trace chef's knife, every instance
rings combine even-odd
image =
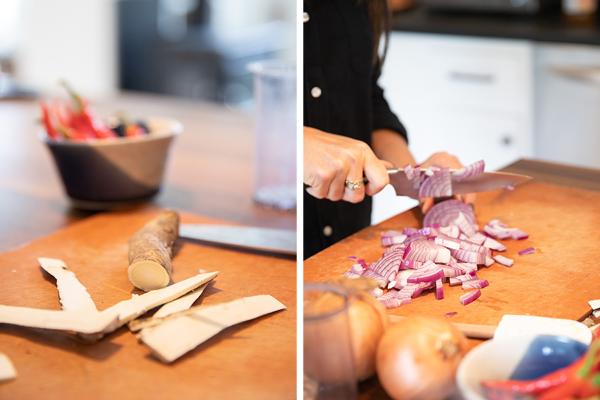
[[[485,172],[480,175],[470,179],[459,182],[452,180],[452,194],[459,194],[472,193],[488,191],[508,187],[513,187],[519,184],[529,181],[531,177],[524,175],[502,172]],[[394,188],[398,196],[408,196],[414,198],[418,198],[418,189],[413,188],[413,184],[406,176],[403,169],[389,169],[388,172],[390,179],[390,183]],[[451,169],[451,172],[456,171]]]
[[[180,227],[179,235],[186,238],[247,249],[250,249],[280,254],[291,255],[296,255],[296,236],[295,231],[289,230],[252,227],[216,225],[192,224],[182,224]]]

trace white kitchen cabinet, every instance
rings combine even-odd
[[[531,156],[533,152],[533,44],[526,41],[485,39],[440,35],[395,32],[391,34],[388,53],[380,83],[384,88],[388,102],[404,123],[409,133],[410,147],[417,160],[422,161],[433,152],[444,150],[457,155],[465,164],[484,158],[489,169],[497,169],[519,158]],[[415,201],[395,197],[390,189],[375,197],[372,222],[376,223],[415,205]]]
[[[548,160],[582,166],[600,168],[600,48],[593,46],[546,44],[536,46],[535,74],[536,78],[536,104],[535,119],[536,123],[535,146],[535,157]]]

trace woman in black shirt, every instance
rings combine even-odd
[[[304,182],[307,187],[304,197],[304,256],[308,257],[370,224],[372,202],[370,197],[380,191],[389,181],[386,167],[416,165],[408,147],[408,138],[405,128],[389,107],[378,81],[385,54],[389,21],[386,0],[305,0],[304,8]],[[459,160],[446,153],[434,153],[422,166],[435,165],[454,168],[461,167]],[[424,205],[425,210],[433,203],[429,199]],[[369,180],[366,186],[362,185],[363,176]]]

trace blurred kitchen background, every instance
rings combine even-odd
[[[390,5],[395,9],[388,53],[381,81],[388,100],[409,131],[410,146],[418,162],[437,150],[446,150],[459,156],[465,164],[484,158],[489,169],[501,168],[520,158],[533,158],[591,168],[600,168],[600,21],[595,0],[390,0]],[[410,201],[398,202],[390,187],[375,198],[373,221],[378,222],[414,204]]]
[[[0,79],[0,92],[7,96],[30,90],[44,93],[59,90],[57,81],[65,77],[81,92],[92,98],[110,97],[120,90],[157,93],[209,101],[239,107],[250,107],[252,99],[252,75],[246,66],[251,62],[267,59],[282,59],[295,62],[295,0],[56,0],[48,1],[26,0],[0,0],[0,64],[4,73]],[[9,82],[6,73],[15,79]],[[12,86],[15,81],[21,86]]]
[[[381,81],[391,105],[409,130],[410,146],[419,161],[438,149],[457,154],[466,163],[485,158],[489,169],[501,168],[520,158],[532,158],[600,169],[600,21],[595,0],[389,0],[394,12],[388,54]],[[246,66],[253,61],[272,58],[295,60],[295,0],[0,0],[0,95],[8,96],[59,91],[57,81],[66,76],[75,87],[93,99],[109,97],[122,90],[163,94],[205,100],[237,108],[252,109],[252,76]],[[378,222],[414,204],[411,200],[398,200],[389,187],[375,199],[373,222]]]

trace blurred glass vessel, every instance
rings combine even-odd
[[[296,67],[282,61],[271,60],[252,64],[248,67],[254,74],[254,94],[256,105],[256,123],[255,184],[254,199],[260,204],[271,207],[286,210],[296,209]]]

